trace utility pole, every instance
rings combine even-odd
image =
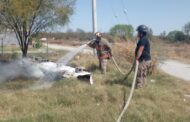
[[[96,33],[97,31],[97,18],[96,5],[96,0],[92,0],[92,17],[93,29],[93,33]]]
[[[48,62],[49,60],[49,48],[48,50],[49,46],[49,42],[47,38],[46,37],[47,49],[47,53],[46,51],[47,57],[46,56],[47,60]]]
[[[96,0],[92,0],[92,17],[93,29],[93,33],[94,35],[97,31],[97,17],[96,4]],[[94,48],[93,52],[95,56],[96,54],[96,50]]]
[[[4,54],[3,49],[4,51],[3,47],[4,48],[3,40],[4,40],[2,36],[1,47],[1,53],[3,57]]]

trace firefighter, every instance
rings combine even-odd
[[[107,39],[102,38],[102,34],[98,32],[95,33],[96,39],[92,41],[88,44],[91,48],[95,48],[96,50],[99,61],[99,67],[103,74],[106,74],[107,68],[107,64],[108,58],[109,60],[112,56],[112,51],[110,43],[106,40]]]
[[[150,67],[151,62],[150,47],[150,43],[148,38],[148,34],[149,30],[147,26],[143,25],[139,25],[141,26],[138,26],[136,31],[138,32],[137,36],[139,39],[137,43],[137,46],[135,51],[135,55],[136,63],[139,62],[138,73],[137,72],[136,88],[141,88],[146,85],[146,80],[148,69],[149,65]]]

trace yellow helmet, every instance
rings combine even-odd
[[[102,34],[100,32],[96,32],[95,35],[97,37],[102,37]]]

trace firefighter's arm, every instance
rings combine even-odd
[[[110,54],[112,57],[112,47],[110,43],[106,40],[104,41],[106,42],[104,42],[109,49]]]
[[[95,40],[92,40],[88,42],[87,45],[92,48],[95,48]]]
[[[110,43],[106,40],[104,40],[104,43],[108,46],[106,47],[110,48],[111,51],[112,49],[112,47]]]
[[[144,46],[140,46],[140,47],[137,52],[137,54],[135,58],[136,62],[137,63],[142,54],[143,50],[144,50]]]

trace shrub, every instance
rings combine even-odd
[[[169,32],[168,36],[167,34],[167,39],[171,40],[172,41],[185,41],[186,37],[184,33],[182,31],[178,31],[177,30]]]

